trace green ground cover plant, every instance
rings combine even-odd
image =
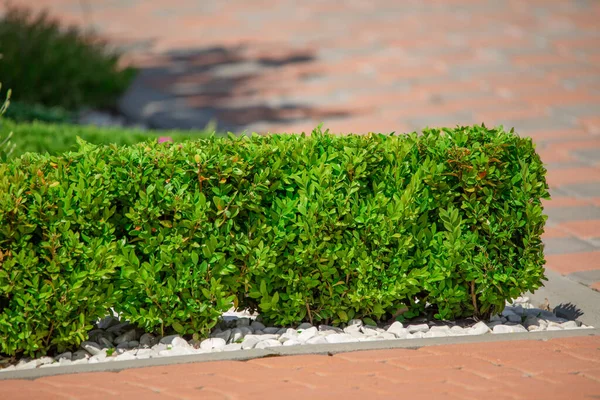
[[[11,130],[4,135],[0,135],[0,161],[4,161],[10,157],[14,153],[15,145],[11,140],[13,133]],[[6,97],[0,106],[0,127],[2,126],[2,122],[1,118],[5,113],[10,103],[11,90],[6,92]],[[1,82],[0,84],[0,90],[1,88]]]
[[[77,136],[81,138],[87,142],[100,145],[105,144],[130,145],[146,141],[151,141],[163,137],[168,137],[176,142],[210,136],[209,132],[202,130],[176,131],[157,131],[115,127],[101,127],[67,124],[58,124],[38,122],[30,122],[18,123],[5,118],[0,126],[0,137],[4,137],[13,132],[12,142],[17,145],[11,157],[17,157],[28,152],[47,153],[51,155],[58,155],[70,151],[78,150]],[[13,106],[12,102],[9,109]]]
[[[0,352],[7,354],[40,354],[79,345],[92,325],[110,307],[138,326],[152,332],[204,336],[215,325],[220,314],[232,306],[259,310],[267,324],[282,325],[307,321],[340,325],[355,317],[385,322],[405,309],[402,319],[424,314],[441,320],[472,316],[483,317],[502,311],[506,300],[537,289],[544,280],[543,232],[545,220],[540,199],[549,197],[544,168],[531,140],[499,128],[469,126],[405,135],[336,136],[316,130],[310,135],[282,135],[209,138],[179,143],[148,142],[130,146],[94,145],[81,141],[79,150],[58,156],[29,153],[0,165],[0,318]]]
[[[76,111],[83,107],[98,108],[109,108],[114,106],[116,99],[128,86],[135,73],[133,69],[119,67],[120,53],[98,37],[88,32],[72,27],[65,27],[44,12],[34,14],[25,8],[12,5],[9,2],[0,21],[0,75],[6,87],[12,89],[17,106],[8,113],[18,119],[38,119],[50,122],[65,122],[69,111]]]

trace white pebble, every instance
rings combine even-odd
[[[325,337],[327,343],[346,343],[355,341],[354,337],[348,334],[344,333],[339,333],[335,334],[329,335]]]
[[[426,332],[429,330],[429,326],[426,324],[417,324],[415,325],[408,325],[407,328],[409,332],[409,333],[413,334],[417,332]]]
[[[317,335],[318,331],[316,327],[311,327],[299,333],[297,340],[301,342],[305,342],[309,340],[311,338]]]
[[[223,349],[226,345],[226,341],[221,338],[208,338],[210,339],[206,339],[200,343],[200,349],[207,350],[219,349]]]
[[[278,340],[274,339],[269,339],[258,342],[255,346],[255,348],[260,349],[265,349],[267,348],[281,346],[282,344]]]

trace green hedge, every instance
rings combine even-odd
[[[87,329],[110,307],[144,329],[204,335],[231,304],[257,309],[270,325],[304,322],[342,324],[352,318],[390,319],[400,309],[408,308],[403,317],[429,314],[439,319],[489,315],[503,309],[505,301],[540,286],[544,278],[542,234],[545,220],[540,199],[548,197],[544,168],[530,140],[502,130],[475,126],[396,136],[336,136],[316,131],[310,136],[281,135],[206,139],[175,144],[140,144],[129,147],[82,145],[80,150],[57,157],[29,154],[0,166],[0,336],[2,353],[43,353],[52,349],[60,351],[85,339]]]
[[[12,142],[16,145],[12,157],[19,156],[27,152],[48,153],[52,155],[58,155],[70,151],[78,150],[77,138],[78,136],[88,142],[94,144],[103,144],[130,145],[142,142],[155,140],[162,136],[171,137],[175,142],[211,136],[208,132],[200,130],[180,131],[156,131],[114,127],[101,127],[65,124],[57,124],[37,122],[27,123],[16,123],[5,118],[0,123],[0,138],[4,137],[13,132]]]

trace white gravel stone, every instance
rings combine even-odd
[[[62,366],[71,365],[74,363],[73,361],[69,359],[63,358],[64,359],[60,359],[57,363],[51,364],[53,365],[57,365]],[[86,360],[85,360],[86,362],[88,361]]]
[[[480,335],[485,334],[490,332],[490,328],[483,321],[479,321],[474,325],[467,330],[467,334],[472,335]]]
[[[365,326],[361,326],[363,327],[360,327],[360,332],[362,333],[366,336],[376,336],[381,332],[379,332],[376,330]]]
[[[232,331],[231,329],[229,329],[219,332],[213,333],[209,336],[212,338],[220,338],[226,341],[226,342],[229,341],[230,337],[231,337]]]
[[[200,343],[200,349],[207,350],[219,349],[223,349],[226,345],[226,341],[224,339],[220,338],[210,338],[205,340]]]
[[[423,336],[423,338],[428,338],[445,337],[449,336],[449,330],[446,331],[442,330],[428,330],[430,331],[424,333]]]
[[[100,346],[99,344],[94,342],[85,341],[81,343],[81,348],[85,350],[93,356],[103,353],[104,353],[104,351]]]
[[[175,348],[176,347],[187,348],[191,347],[188,342],[184,339],[180,337],[176,337],[178,338],[174,338],[171,342],[171,346]]]
[[[328,343],[326,338],[327,337],[318,335],[312,337],[305,342],[307,344],[323,344]]]
[[[382,339],[385,340],[393,340],[397,339],[397,337],[394,333],[388,332],[382,332],[377,335],[377,337]]]
[[[153,354],[153,350],[149,348],[141,348],[143,349],[132,350],[128,351],[138,359],[145,359],[150,358]]]
[[[343,329],[340,329],[342,328],[326,325],[320,325],[317,329],[321,332],[325,332],[332,331],[335,333],[343,333]]]
[[[369,337],[363,334],[363,333],[358,330],[356,331],[350,331],[348,334],[353,337],[358,339],[359,338],[365,338]]]
[[[282,344],[284,345],[282,346],[289,346],[302,345],[302,343],[301,342],[297,340],[291,339],[292,340],[288,340]]]
[[[362,326],[364,325],[362,320],[358,319],[353,319],[348,322],[347,326],[353,326],[355,325]]]
[[[344,328],[343,331],[344,332],[349,334],[356,333],[362,334],[361,329],[361,325],[355,324],[354,325],[350,325]]]
[[[562,323],[561,326],[564,329],[575,329],[579,328],[579,324],[575,321],[569,321]]]
[[[405,337],[408,339],[414,339],[423,338],[424,334],[424,332],[420,331],[416,331],[418,332],[410,333]]]
[[[409,333],[413,334],[417,332],[427,332],[429,329],[429,325],[427,324],[416,324],[414,325],[408,325],[407,328],[409,332]]]
[[[402,330],[406,329],[402,323],[398,321],[396,321],[390,325],[387,329],[388,332],[395,333],[396,331],[401,330],[400,332],[404,333],[405,331]]]
[[[246,335],[245,338],[248,339],[255,337],[262,341],[263,340],[275,340],[279,339],[279,335],[273,334],[264,334],[260,335],[254,334],[248,334],[250,335]]]
[[[560,326],[552,325],[553,326],[548,326],[546,329],[546,331],[557,331],[562,330],[564,329]]]
[[[159,356],[163,357],[178,356],[194,354],[195,353],[193,349],[191,348],[174,347],[174,348],[159,351],[158,354]]]
[[[454,326],[450,328],[449,332],[448,332],[450,336],[461,336],[467,334],[467,333],[463,327],[459,326]]]
[[[245,338],[244,337],[244,341],[242,343],[242,349],[246,350],[247,349],[251,349],[255,347],[261,340],[256,336],[253,337]]]
[[[101,362],[106,361],[107,361],[107,357],[105,352],[101,353],[99,353],[89,358],[88,363],[92,364]]]
[[[282,343],[275,339],[269,339],[258,342],[255,347],[255,348],[260,349],[264,349],[272,347],[277,347],[282,345]]]
[[[496,325],[493,329],[492,333],[495,334],[512,333],[523,332],[527,332],[527,330],[521,325]]]
[[[180,335],[176,334],[174,335],[169,335],[164,337],[160,339],[159,343],[168,345],[172,343],[173,339],[178,338],[180,338]]]
[[[297,339],[297,340],[301,342],[305,342],[307,341],[318,334],[318,330],[315,326],[310,328],[306,329],[299,333]]]
[[[134,360],[138,358],[132,354],[128,352],[126,352],[122,354],[116,356],[116,361]]]
[[[345,343],[352,342],[356,341],[354,337],[348,334],[344,333],[338,333],[330,335],[329,335],[325,337],[327,343]]]
[[[223,349],[223,351],[233,351],[242,350],[242,344],[240,343],[229,343],[231,344],[227,344]]]
[[[39,364],[38,361],[39,360],[35,360],[27,361],[23,362],[23,360],[17,364],[16,367],[17,370],[22,370],[33,369],[37,368]]]
[[[297,339],[299,335],[297,331],[296,330],[292,328],[288,328],[279,338],[280,342],[282,340],[293,339]]]

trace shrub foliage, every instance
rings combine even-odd
[[[506,300],[541,286],[544,275],[542,198],[548,197],[544,168],[530,139],[499,129],[474,126],[404,135],[335,136],[315,130],[311,136],[282,135],[201,139],[177,144],[144,143],[128,147],[96,146],[82,142],[79,150],[59,156],[28,154],[0,166],[0,330],[2,353],[44,353],[51,349],[62,350],[83,340],[87,329],[111,307],[144,329],[204,335],[216,324],[218,316],[232,305],[257,309],[269,324],[289,324],[303,321],[342,324],[353,318],[391,319],[399,309],[408,309],[402,317],[429,314],[439,319],[489,315],[502,310]]]

